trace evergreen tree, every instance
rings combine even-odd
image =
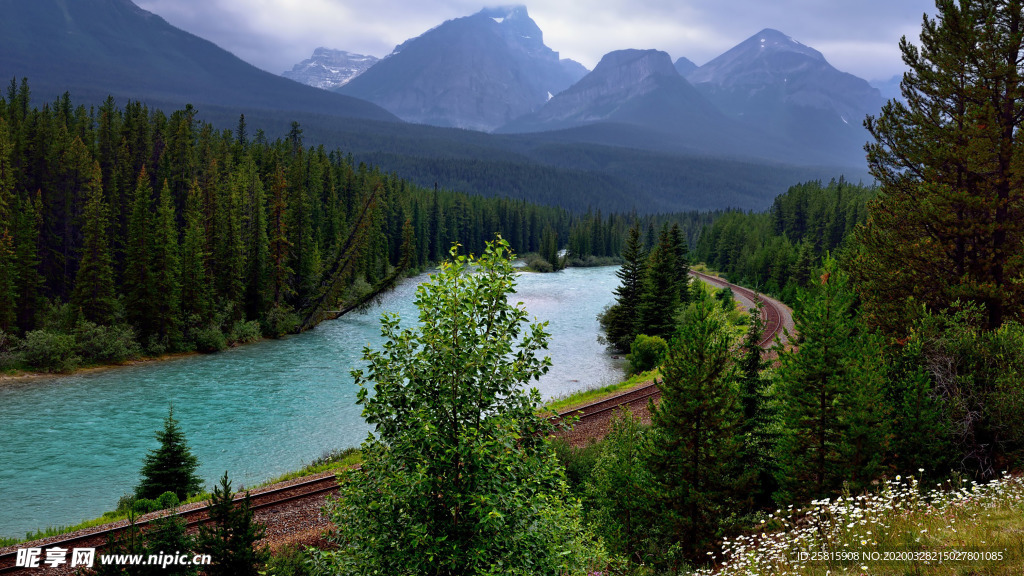
[[[689,250],[686,240],[678,223],[673,223],[669,231],[669,239],[674,253],[676,265],[675,272],[675,282],[678,288],[681,303],[686,303],[690,301],[690,275]]]
[[[152,317],[150,322],[156,341],[162,346],[174,349],[180,344],[180,302],[181,290],[180,275],[181,269],[175,215],[168,183],[164,181],[158,202],[153,232],[150,259],[151,265],[150,274],[153,284],[153,292],[158,295],[152,305]]]
[[[1024,315],[1024,284],[1018,281],[1024,271],[1024,178],[1019,166],[1024,144],[1020,137],[1024,113],[1024,3],[1018,0],[988,0],[968,1],[939,0],[935,18],[925,16],[918,45],[903,38],[899,44],[907,70],[900,85],[905,101],[891,100],[877,117],[869,117],[865,125],[876,140],[867,146],[869,167],[881,187],[881,194],[871,207],[869,221],[858,235],[865,248],[855,267],[863,284],[861,294],[872,321],[896,333],[905,333],[909,326],[906,300],[912,297],[935,311],[949,307],[955,300],[975,302],[985,308],[987,328],[997,328],[1007,319]]]
[[[695,304],[692,317],[682,326],[671,344],[657,385],[662,394],[660,403],[651,406],[652,438],[649,465],[653,478],[652,491],[662,508],[661,524],[666,545],[681,551],[687,560],[705,560],[703,553],[711,546],[727,518],[739,509],[740,491],[748,482],[749,473],[740,458],[743,453],[743,438],[740,428],[741,409],[738,386],[739,375],[730,348],[732,343],[720,310],[711,301],[700,301]],[[681,558],[665,556],[673,571],[679,570]]]
[[[794,349],[778,348],[780,366],[776,372],[775,389],[781,410],[782,430],[778,445],[780,502],[796,502],[829,495],[847,484],[854,490],[863,488],[880,473],[889,438],[887,409],[884,399],[882,352],[880,342],[855,315],[855,297],[844,274],[833,259],[826,258],[819,284],[797,304],[794,321],[799,338]]]
[[[741,429],[744,440],[744,458],[755,481],[751,499],[755,507],[764,508],[771,506],[773,493],[777,490],[774,448],[776,441],[774,429],[777,414],[770,395],[770,380],[761,375],[767,364],[763,358],[764,351],[760,344],[764,334],[765,323],[762,315],[763,303],[759,300],[755,309],[750,311],[750,325],[740,347],[740,403],[743,415]]]
[[[128,219],[128,236],[125,248],[125,270],[122,283],[124,287],[126,316],[129,322],[143,339],[151,333],[150,325],[153,315],[152,307],[158,295],[155,291],[155,284],[150,276],[152,271],[151,267],[152,237],[153,230],[151,213],[152,193],[148,176],[144,166],[138,176]]]
[[[186,204],[185,221],[185,229],[181,247],[181,303],[183,316],[192,329],[207,322],[212,312],[211,290],[206,263],[208,255],[201,194],[198,182],[194,180],[190,187]]]
[[[72,296],[72,305],[81,318],[99,324],[111,324],[114,320],[117,303],[114,288],[114,274],[107,232],[107,215],[100,178],[100,169],[98,163],[94,163],[93,175],[86,185],[83,233],[83,249]]]
[[[15,219],[14,187],[15,183],[11,160],[12,149],[10,136],[6,122],[0,116],[0,331],[11,331],[17,320],[17,298],[18,294],[17,277],[17,262],[14,232],[11,225]]]
[[[651,336],[658,336],[669,340],[676,329],[676,315],[680,308],[682,292],[687,286],[688,278],[680,279],[680,264],[677,259],[677,249],[673,244],[673,238],[667,226],[663,226],[659,236],[658,243],[649,255],[639,308],[640,331]]]
[[[219,484],[215,487],[210,502],[209,522],[200,526],[197,542],[197,552],[210,555],[213,563],[205,568],[206,576],[258,576],[270,556],[269,550],[264,546],[257,546],[257,542],[265,536],[265,525],[255,522],[248,492],[240,503],[235,503],[226,471]]]
[[[623,264],[616,273],[621,282],[620,286],[615,289],[616,303],[603,313],[600,319],[606,340],[619,351],[628,351],[633,341],[641,329],[639,314],[644,278],[646,274],[647,256],[643,249],[640,234],[639,224],[635,222],[628,232],[627,242],[622,252]]]
[[[146,457],[140,473],[142,477],[139,484],[134,490],[137,498],[156,499],[165,492],[173,492],[181,502],[202,490],[202,480],[195,473],[198,467],[198,461],[189,448],[184,435],[173,416],[173,408],[170,408],[162,430],[156,433],[156,438],[160,444],[158,448],[149,452]]]

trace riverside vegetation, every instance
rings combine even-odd
[[[357,377],[377,395],[361,394],[365,417],[378,429],[364,444],[364,468],[343,475],[343,498],[332,507],[336,549],[306,553],[312,561],[281,560],[294,573],[568,574],[793,573],[950,573],[950,566],[837,560],[831,564],[779,558],[782,553],[857,549],[927,554],[939,546],[990,546],[1004,556],[962,568],[978,575],[1021,572],[1020,483],[1013,474],[1024,454],[1024,433],[1019,424],[1024,356],[1024,189],[1019,168],[1023,99],[1024,3],[1010,0],[937,1],[936,17],[925,17],[919,44],[900,43],[909,70],[902,83],[906,103],[893,101],[866,124],[874,137],[867,158],[879,189],[850,188],[843,182],[796,187],[766,216],[735,214],[708,230],[704,245],[725,272],[770,285],[794,304],[795,340],[768,366],[758,345],[761,327],[753,315],[744,335],[731,332],[720,306],[687,290],[671,225],[650,226],[652,242],[641,241],[643,226],[622,227],[623,285],[606,323],[610,343],[625,349],[645,334],[665,340],[657,383],[663,395],[648,427],[623,414],[602,443],[556,456],[535,413],[538,398],[519,387],[543,369],[543,326],[520,327],[526,313],[505,300],[512,283],[506,242],[485,246],[478,274],[466,274],[470,259],[457,255],[420,294],[422,328],[400,331],[394,318],[383,319],[384,349],[365,352],[371,368]],[[925,489],[951,477],[964,479],[940,493]],[[761,233],[741,231],[743,220],[758,221]]]

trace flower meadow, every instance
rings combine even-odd
[[[1024,477],[1004,473],[999,479],[988,483],[964,482],[957,479],[927,487],[915,477],[897,477],[879,483],[878,489],[872,493],[812,501],[809,508],[776,510],[755,527],[755,532],[724,541],[720,553],[709,553],[716,567],[695,572],[703,576],[760,575],[841,575],[884,574],[891,575],[930,574],[1024,575]]]

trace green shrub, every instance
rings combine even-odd
[[[24,362],[24,356],[20,349],[22,345],[21,341],[15,336],[0,330],[0,370],[6,370],[16,368]]]
[[[216,352],[228,348],[228,343],[227,338],[219,328],[215,326],[207,326],[209,327],[197,329],[194,334],[194,339],[196,348],[199,352],[208,353]]]
[[[538,254],[536,253],[529,253],[523,257],[526,264],[529,269],[535,272],[544,273],[554,272],[554,266],[547,260]]]
[[[162,508],[158,501],[144,498],[138,498],[140,499],[135,499],[132,505],[132,509],[139,514],[142,515],[161,510]]]
[[[555,438],[551,443],[559,462],[564,468],[567,483],[572,491],[580,496],[586,492],[586,481],[590,477],[602,450],[600,442],[592,443],[582,448],[577,448],[560,438]]]
[[[108,326],[98,325],[90,321],[80,320],[75,326],[73,334],[75,341],[75,353],[87,362],[104,363],[121,363],[127,360],[139,357],[142,352],[141,347],[135,339],[134,332],[129,326]]]
[[[660,365],[668,351],[668,346],[666,342],[663,338],[656,336],[648,336],[644,334],[640,334],[634,340],[630,348],[630,353],[626,357],[629,363],[629,370],[631,374],[634,374],[651,370]]]
[[[287,545],[276,551],[267,564],[266,569],[260,573],[269,576],[307,576],[311,574],[311,567],[309,563],[309,559],[304,549],[296,545]]]
[[[262,331],[258,321],[240,321],[234,324],[231,330],[229,341],[232,345],[249,343],[257,341],[262,337]]]
[[[75,339],[72,335],[41,330],[37,330],[27,333],[23,346],[24,361],[31,367],[52,372],[65,372],[73,370],[80,364],[81,360],[75,353]]]
[[[300,321],[298,316],[289,306],[274,306],[267,314],[265,323],[266,327],[266,333],[270,336],[276,338],[287,334],[296,332],[299,326]]]
[[[156,502],[161,507],[158,509],[168,509],[177,507],[180,503],[178,496],[173,491],[166,491],[157,498]]]

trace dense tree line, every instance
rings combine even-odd
[[[876,194],[875,188],[850,184],[841,178],[825,184],[815,181],[796,185],[776,198],[768,211],[759,213],[729,212],[723,215],[701,235],[694,248],[694,259],[725,274],[730,280],[752,286],[792,303],[799,288],[808,286],[813,268],[818,265],[823,254],[841,248],[858,223],[865,221],[867,214],[866,202]]]
[[[233,132],[198,121],[192,106],[168,115],[131,101],[121,110],[111,98],[98,108],[75,107],[68,95],[39,108],[32,107],[28,83],[12,82],[0,104],[0,327],[3,362],[53,369],[71,368],[78,361],[115,362],[139,354],[192,349],[213,350],[266,335],[275,336],[310,327],[332,312],[349,310],[396,281],[402,274],[440,260],[454,241],[475,253],[499,232],[518,254],[541,249],[545,232],[561,248],[572,240],[579,260],[619,253],[614,230],[626,226],[624,216],[577,215],[516,200],[488,198],[420,188],[333,151],[303,146],[302,128],[294,123],[288,135],[271,142],[263,132],[249,133],[243,116]]]

